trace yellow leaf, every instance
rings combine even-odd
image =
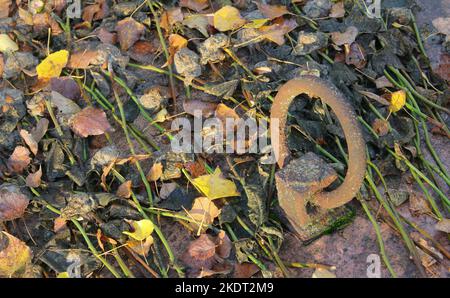
[[[389,108],[391,112],[396,112],[403,108],[406,102],[406,93],[404,90],[400,90],[391,94],[391,99],[390,106]]]
[[[214,13],[214,27],[220,31],[225,31],[237,29],[246,23],[245,19],[241,17],[239,10],[231,6],[225,6]]]
[[[145,257],[146,255],[147,257],[150,248],[154,241],[153,237],[151,236],[150,236],[146,238],[145,241],[130,240],[125,243],[135,252]]]
[[[233,181],[225,179],[222,177],[220,169],[217,167],[213,174],[200,176],[190,181],[197,189],[200,192],[208,198],[212,200],[220,198],[230,197],[235,196],[240,196],[235,184]]]
[[[138,221],[128,221],[128,223],[132,226],[134,231],[132,232],[124,231],[123,233],[138,241],[142,241],[149,237],[152,233],[154,229],[154,225],[151,220],[145,219]]]
[[[30,264],[32,257],[31,251],[29,247],[23,242],[19,239],[10,234],[4,232],[0,232],[0,243],[4,244],[0,251],[0,277],[10,277],[16,275],[25,270],[26,267]]]
[[[19,48],[17,44],[6,34],[0,34],[0,52],[6,53],[7,52],[14,52],[18,50],[19,50]]]
[[[39,79],[49,79],[55,77],[59,77],[63,69],[66,65],[68,61],[69,53],[67,50],[61,50],[51,54],[42,61],[36,68],[37,73]]]
[[[188,224],[194,230],[201,232],[205,232],[207,228],[203,225],[208,225],[213,223],[214,219],[220,215],[220,211],[217,207],[214,202],[212,202],[209,198],[205,197],[199,197],[194,200],[193,206],[190,211],[187,211],[188,215],[193,221]]]
[[[257,29],[261,27],[267,23],[270,20],[266,18],[264,19],[255,19],[248,23],[243,26],[245,28],[250,28]]]
[[[70,278],[70,276],[68,272],[60,272],[62,273],[58,273],[56,277],[59,278]]]

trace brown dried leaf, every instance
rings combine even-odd
[[[109,32],[109,31],[102,27],[102,28],[99,29],[97,33],[97,37],[99,38],[102,43],[109,44],[115,44],[117,41],[117,35],[118,34]]]
[[[153,164],[149,172],[146,177],[148,181],[156,181],[160,179],[162,175],[163,171],[163,167],[161,163],[159,162]]]
[[[235,121],[239,120],[240,118],[236,111],[230,108],[224,104],[222,103],[220,103],[217,107],[215,113],[215,117],[217,117],[225,126],[226,120],[227,119],[232,119]]]
[[[171,31],[172,26],[178,22],[182,22],[184,18],[184,16],[182,12],[180,7],[174,7],[164,11],[162,15],[161,14],[160,27],[162,28],[167,32]]]
[[[151,62],[152,58],[152,54],[154,54],[157,50],[150,42],[146,41],[139,40],[130,48],[128,52],[131,58],[141,63],[148,64]]]
[[[217,236],[216,240],[217,248],[216,246],[216,251],[217,255],[224,259],[228,258],[230,256],[231,250],[233,245],[227,234],[222,230],[220,230]]]
[[[365,57],[365,53],[363,49],[358,43],[354,42],[350,46],[346,44],[345,47],[345,61],[347,65],[353,65],[357,68],[360,69],[364,68],[367,62],[366,58]]]
[[[217,207],[214,202],[206,197],[199,197],[194,200],[193,206],[190,211],[187,211],[188,217],[193,220],[189,225],[194,231],[200,232],[204,232],[208,229],[203,225],[208,225],[212,224],[215,218],[219,216],[220,211]]]
[[[340,18],[345,16],[344,0],[339,2],[333,4],[333,5],[329,16],[333,18]]]
[[[23,271],[30,264],[32,257],[32,253],[30,249],[24,242],[10,234],[6,232],[2,231],[0,234],[0,277],[10,277]]]
[[[20,135],[30,149],[33,154],[36,155],[37,155],[38,149],[38,144],[33,137],[29,132],[23,129],[20,130]]]
[[[197,110],[197,115],[202,115],[202,116],[207,118],[214,114],[215,110],[216,112],[217,104],[215,103],[207,102],[195,99],[191,99],[193,100],[184,101],[183,104],[183,108],[186,113],[195,116]]]
[[[87,107],[82,110],[73,116],[70,120],[70,126],[73,131],[78,135],[85,138],[91,135],[100,135],[112,129],[107,119],[104,111],[100,109],[92,107]]]
[[[118,189],[116,195],[123,198],[130,198],[132,193],[132,182],[133,181],[129,180],[121,184]]]
[[[448,234],[450,233],[450,219],[444,218],[438,222],[435,226],[436,229],[440,231],[444,232]]]
[[[385,99],[382,97],[378,95],[371,92],[365,91],[357,91],[361,94],[367,97],[376,101],[381,104],[386,106],[390,106],[390,102]]]
[[[281,17],[275,20],[272,25],[264,26],[260,27],[258,30],[262,35],[266,39],[276,43],[279,45],[283,45],[285,41],[284,36],[286,34],[293,30],[298,26],[295,19],[285,19]]]
[[[22,173],[25,168],[30,164],[31,160],[30,156],[30,151],[25,147],[21,146],[17,146],[10,157],[9,158],[7,164],[8,164],[8,168],[13,172],[18,173]]]
[[[38,171],[37,171],[34,173],[30,173],[26,178],[26,186],[35,188],[39,187],[41,183],[42,171],[41,166],[40,166]]]
[[[67,219],[64,218],[60,216],[54,220],[54,227],[53,229],[55,233],[56,233],[66,228],[67,227],[66,222],[67,224]]]
[[[353,26],[349,26],[351,27],[346,28],[345,32],[332,32],[331,35],[332,40],[336,45],[340,46],[346,44],[352,44],[355,40],[358,35],[359,32],[357,28]]]
[[[431,214],[432,212],[428,203],[424,197],[418,193],[414,192],[410,194],[409,203],[409,208],[412,214],[412,215],[417,216],[424,214]]]
[[[209,0],[180,0],[180,4],[179,2],[180,7],[184,7],[188,8],[197,12],[199,12],[209,7]]]
[[[211,269],[216,262],[215,254],[215,243],[210,239],[208,235],[202,234],[199,238],[191,242],[186,250],[182,256],[181,259],[185,264],[194,269],[200,269],[204,268],[207,269]]]
[[[15,185],[11,184],[2,184],[0,187],[0,221],[7,221],[22,217],[29,202],[29,199],[25,195],[21,193],[19,188]]]
[[[286,6],[280,5],[270,5],[261,3],[257,3],[258,10],[266,17],[270,19],[274,19],[282,16],[286,14],[290,14],[291,13],[287,10]]]
[[[376,79],[375,82],[377,89],[380,89],[390,87],[394,87],[394,85],[384,76],[383,76]]]
[[[442,79],[447,81],[448,83],[450,80],[450,55],[446,53],[442,53],[444,54],[441,54],[440,61],[439,65],[435,68],[433,69],[434,73],[435,73],[441,77]]]
[[[86,22],[90,23],[93,21],[101,20],[107,16],[109,12],[109,8],[107,2],[104,0],[96,0],[96,3],[85,7],[82,15],[82,19]]]
[[[252,263],[241,263],[243,264],[236,263],[234,266],[234,271],[233,278],[250,278],[260,270],[259,267]]]
[[[12,0],[0,0],[0,18],[6,18],[9,16],[10,8],[11,10]]]
[[[89,68],[90,65],[97,65],[101,64],[99,58],[100,58],[99,53],[98,51],[94,50],[85,50],[77,52],[71,54],[67,66],[68,68],[77,69],[85,69]]]
[[[389,131],[389,126],[387,121],[383,120],[376,118],[372,124],[373,131],[374,130],[377,134],[379,136],[385,136]]]
[[[126,51],[127,50],[137,42],[140,38],[145,29],[145,26],[131,18],[127,17],[117,23],[115,30],[117,31],[118,36],[118,40],[120,44],[122,50]]]
[[[203,175],[207,174],[206,168],[205,168],[204,164],[197,161],[193,162],[189,162],[185,164],[184,165],[184,166],[188,171],[193,179]]]

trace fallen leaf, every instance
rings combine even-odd
[[[176,34],[171,34],[169,37],[169,58],[165,65],[172,64],[173,62],[174,56],[177,51],[185,47],[187,47],[188,42],[185,38],[180,35]]]
[[[164,122],[169,114],[167,110],[168,109],[163,108],[154,116],[153,121],[159,123],[160,123]]]
[[[236,121],[240,119],[239,115],[237,114],[235,110],[230,108],[224,104],[223,103],[219,103],[221,104],[218,104],[215,112],[215,117],[219,119],[222,123],[225,126],[227,119],[233,120],[236,124]]]
[[[138,241],[142,241],[150,237],[154,229],[154,225],[151,220],[147,219],[144,219],[139,221],[127,220],[127,222],[132,226],[133,232],[123,231],[123,234],[125,234],[134,239]]]
[[[223,7],[214,13],[213,22],[216,29],[223,32],[224,31],[233,30],[237,29],[245,24],[247,22],[241,16],[239,10],[234,7],[228,5]]]
[[[72,115],[80,112],[81,108],[72,100],[66,97],[55,91],[51,91],[51,102],[52,106],[56,106],[58,110],[59,113],[67,115]]]
[[[449,234],[450,232],[450,219],[444,218],[443,217],[435,226],[435,228],[438,230]]]
[[[184,18],[183,14],[180,7],[174,7],[164,11],[162,15],[161,14],[160,27],[162,28],[167,32],[171,31],[172,26],[176,24],[178,22],[182,22]]]
[[[9,221],[18,218],[22,217],[29,203],[29,199],[25,195],[21,193],[19,188],[15,185],[11,184],[2,184],[0,187],[0,221]]]
[[[389,126],[387,121],[385,120],[380,119],[376,118],[372,124],[373,131],[374,130],[377,134],[379,137],[384,136],[388,134],[389,130]]]
[[[85,138],[92,135],[100,135],[112,129],[107,119],[104,111],[100,109],[92,107],[87,107],[82,110],[73,116],[70,120],[70,126],[73,131],[78,135]]]
[[[25,147],[21,146],[17,146],[10,157],[9,158],[7,163],[10,170],[15,173],[22,173],[25,168],[30,164],[31,160],[30,156],[30,151]]]
[[[115,44],[117,41],[117,35],[118,34],[109,32],[108,30],[102,27],[102,28],[99,29],[97,33],[96,33],[101,42],[107,44]]]
[[[152,236],[150,236],[146,238],[145,241],[129,240],[126,244],[135,252],[145,257],[147,256],[151,246],[154,242],[154,240]]]
[[[285,43],[284,35],[295,29],[298,25],[294,19],[285,19],[281,17],[275,20],[272,25],[263,26],[258,29],[262,37],[273,42],[281,46]]]
[[[99,52],[95,50],[84,50],[82,51],[76,52],[71,54],[70,58],[67,65],[68,68],[77,69],[85,69],[89,68],[90,65],[97,65],[101,64],[100,61]]]
[[[339,1],[341,2],[334,3],[331,9],[330,14],[329,16],[332,18],[340,18],[345,16],[345,14],[344,1]]]
[[[5,53],[11,53],[19,50],[19,48],[17,44],[6,34],[0,34],[0,52]]]
[[[393,92],[391,95],[389,108],[391,112],[396,112],[402,109],[406,102],[406,92],[403,90],[398,90],[400,91]]]
[[[104,0],[96,0],[94,4],[86,6],[83,11],[82,18],[85,22],[91,23],[93,21],[101,20],[105,18],[108,14],[109,12],[109,8],[107,2]]]
[[[212,200],[220,198],[230,197],[235,196],[240,196],[238,191],[234,182],[223,178],[220,169],[216,168],[213,174],[208,175],[204,175],[191,180],[191,182],[197,189],[201,193],[207,197]]]
[[[207,226],[204,225],[209,225],[213,223],[215,218],[219,217],[220,211],[214,203],[214,202],[206,197],[199,197],[195,199],[191,210],[187,211],[188,217],[194,221],[189,222],[189,226],[195,231],[198,231],[198,233],[207,231]]]
[[[151,63],[154,56],[152,54],[156,53],[158,49],[150,42],[148,41],[139,40],[129,49],[128,53],[132,59],[144,64],[149,64]]]
[[[326,269],[322,268],[317,268],[314,273],[313,272],[312,278],[336,278],[336,275],[330,271]]]
[[[186,113],[195,116],[203,115],[202,116],[207,118],[214,114],[217,108],[217,103],[207,102],[195,99],[190,99],[192,100],[184,101],[183,104],[183,108]]]
[[[50,81],[50,85],[51,91],[54,91],[69,99],[73,100],[77,100],[81,97],[81,93],[79,85],[76,82],[73,78],[69,77],[59,77],[57,78],[52,78]],[[70,64],[70,59],[69,62]]]
[[[215,254],[216,256],[215,248],[216,244],[210,239],[208,235],[202,233],[199,238],[189,243],[188,247],[182,256],[181,259],[185,264],[194,269],[201,269],[205,268],[210,270],[216,262]]]
[[[209,35],[207,30],[209,23],[208,19],[205,15],[197,14],[196,15],[192,15],[188,16],[184,19],[182,23],[189,28],[198,30],[203,36],[208,37]]]
[[[60,216],[54,220],[54,226],[53,231],[56,233],[63,230],[63,229],[67,228],[67,219],[64,218]]]
[[[160,179],[162,175],[163,172],[163,168],[162,163],[158,162],[157,162],[153,164],[149,172],[146,177],[148,181],[156,181]]]
[[[410,195],[409,202],[409,208],[411,212],[412,215],[417,216],[424,214],[432,214],[431,208],[430,207],[427,201],[423,196],[416,192],[412,192]]]
[[[350,45],[346,44],[345,47],[345,61],[347,65],[353,65],[357,68],[360,69],[364,68],[367,62],[366,58],[365,57],[365,53],[363,49],[358,43],[354,42]]]
[[[331,34],[331,38],[334,43],[339,46],[346,44],[352,44],[355,40],[358,35],[359,32],[357,28],[353,26],[349,26],[351,27],[346,28],[345,32],[332,32]]]
[[[209,7],[209,0],[180,0],[179,6],[188,8],[197,12],[199,12]]]
[[[40,166],[38,171],[37,171],[34,173],[30,173],[26,178],[26,186],[35,188],[39,187],[41,183],[42,171],[41,166]]]
[[[357,91],[361,94],[371,99],[372,99],[385,106],[390,106],[391,104],[391,103],[382,97],[378,95],[371,92],[365,91]]]
[[[33,24],[33,15],[27,10],[19,7],[18,14],[19,14],[19,18],[27,25],[32,26]],[[1,3],[1,0],[0,1]]]
[[[196,178],[207,173],[204,164],[198,161],[194,161],[196,162],[189,162],[185,164],[184,165],[184,166],[188,171],[190,174],[192,178]]]
[[[434,67],[433,68],[434,73],[435,73],[440,76],[443,80],[450,81],[450,55],[446,53],[442,53],[440,57],[438,65]]]
[[[257,6],[259,11],[266,17],[270,19],[274,19],[282,16],[286,14],[290,14],[291,13],[287,10],[286,6],[280,5],[271,5],[260,3],[258,1]]]
[[[63,69],[66,65],[68,61],[69,53],[67,50],[61,50],[51,54],[44,59],[36,68],[37,73],[39,79],[50,79],[54,77],[59,77]]]
[[[33,154],[36,155],[37,155],[38,149],[38,144],[33,137],[29,132],[23,129],[19,132],[20,135],[30,149]]]
[[[7,18],[9,15],[10,9],[12,4],[12,0],[0,0],[0,18]]]
[[[126,51],[127,50],[137,42],[140,38],[146,27],[132,18],[128,17],[117,23],[115,30],[117,31],[118,36],[118,40],[120,44],[122,50]]]
[[[383,76],[376,79],[375,82],[377,89],[380,89],[390,87],[394,87],[394,85],[384,76]]]
[[[243,264],[236,263],[234,266],[234,271],[233,278],[249,278],[253,276],[255,274],[260,271],[259,267],[256,265],[252,263],[241,263]]]
[[[25,269],[31,262],[32,257],[32,253],[30,249],[24,242],[10,234],[6,232],[2,231],[0,234],[0,243],[2,243],[0,253],[0,277],[10,277],[25,270]]]
[[[227,234],[222,230],[220,230],[216,238],[216,251],[217,255],[224,259],[228,258],[230,255],[233,245]]]
[[[132,193],[132,181],[130,180],[128,181],[126,181],[120,185],[116,193],[117,196],[124,198],[130,198]]]

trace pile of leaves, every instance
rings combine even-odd
[[[306,75],[318,76],[337,86],[357,111],[363,129],[370,161],[365,184],[351,208],[369,217],[378,236],[384,265],[392,276],[397,275],[385,253],[378,223],[386,223],[399,235],[417,267],[418,275],[439,275],[440,265],[449,260],[448,245],[439,242],[449,231],[448,167],[436,152],[434,139],[439,138],[448,145],[449,132],[448,87],[448,19],[436,19],[434,33],[443,51],[441,63],[430,63],[415,17],[413,0],[383,1],[381,17],[372,16],[364,1],[297,0],[291,1],[257,1],[241,0],[119,1],[99,0],[83,3],[80,14],[66,1],[48,0],[14,1],[3,0],[0,6],[0,276],[31,277],[123,277],[290,276],[299,270],[315,270],[315,277],[333,277],[332,267],[302,259],[301,263],[282,260],[279,253],[288,230],[278,206],[274,178],[276,166],[267,163],[267,154],[177,153],[171,152],[170,142],[175,132],[170,125],[180,117],[193,116],[241,119],[250,117],[267,120],[276,90],[286,81]],[[289,146],[295,158],[311,150],[332,164],[339,174],[345,175],[345,139],[332,111],[318,101],[302,96],[291,106],[288,121]],[[417,216],[425,216],[432,221],[433,236],[397,210],[403,203]],[[343,228],[352,221],[350,217],[328,232]],[[408,189],[403,192],[391,187],[399,181]]]

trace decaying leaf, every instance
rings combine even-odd
[[[260,271],[259,267],[256,265],[252,263],[240,263],[242,264],[236,263],[234,266],[234,272],[233,277],[236,278],[249,278],[253,276],[255,274]]]
[[[274,19],[282,16],[286,14],[290,14],[291,13],[287,10],[286,6],[280,5],[270,5],[257,2],[257,6],[259,11],[266,17],[270,19]]]
[[[132,46],[133,46],[135,42],[139,40],[141,36],[145,29],[145,26],[140,23],[136,21],[132,18],[128,17],[118,22],[115,29],[117,32],[118,40],[120,44],[122,50],[126,51]]]
[[[240,118],[239,116],[234,109],[229,108],[229,107],[222,103],[220,103],[217,107],[215,113],[215,117],[216,117],[221,121],[223,125],[225,125],[228,118],[229,119],[235,121],[239,120]]]
[[[84,50],[82,51],[76,52],[71,54],[70,58],[67,65],[68,68],[77,69],[85,69],[89,68],[90,65],[95,65],[99,64],[99,55],[98,51],[94,50]]]
[[[231,250],[233,245],[227,234],[222,230],[220,230],[216,238],[216,251],[217,255],[224,259],[228,258],[230,256]]]
[[[184,101],[183,104],[183,108],[186,113],[195,116],[203,115],[202,116],[207,118],[214,114],[215,110],[216,112],[217,105],[216,103],[208,102],[203,101],[195,99],[190,99],[192,100]]]
[[[340,18],[345,16],[345,14],[344,1],[340,1],[338,2],[333,4],[331,11],[329,16],[333,18]]]
[[[22,217],[29,203],[29,199],[25,195],[21,193],[20,189],[16,185],[10,184],[2,184],[0,187],[0,221],[7,221]]]
[[[197,12],[199,12],[209,7],[209,1],[207,0],[180,0],[179,6],[188,8]]]
[[[389,108],[391,112],[396,112],[402,109],[406,102],[406,92],[403,90],[398,90],[400,91],[393,92],[391,95]]]
[[[153,164],[148,174],[147,175],[147,180],[150,181],[156,181],[160,179],[162,175],[163,171],[163,168],[162,163],[158,162],[157,162]]]
[[[37,73],[39,79],[50,79],[54,77],[59,77],[63,69],[66,65],[68,61],[69,56],[69,52],[66,50],[61,50],[51,54],[44,59],[36,68]]]
[[[116,195],[123,198],[130,198],[132,193],[132,189],[131,191],[132,186],[132,182],[133,181],[129,180],[121,184],[118,189]]]
[[[380,119],[376,118],[372,124],[373,131],[374,130],[376,132],[378,136],[385,136],[389,131],[389,125],[387,121],[385,120]]]
[[[70,120],[70,125],[72,130],[78,135],[85,138],[92,135],[99,135],[103,134],[111,129],[111,127],[107,119],[106,115],[104,111],[100,109],[92,107],[87,107],[82,110],[73,116]]]
[[[198,30],[199,32],[203,34],[203,36],[208,37],[209,35],[207,30],[209,23],[208,19],[205,15],[199,14],[195,15],[190,15],[186,17],[185,18],[182,23],[189,28]]]
[[[190,211],[186,211],[188,217],[192,220],[189,224],[193,231],[195,231],[199,233],[207,231],[207,225],[212,224],[215,218],[219,216],[220,211],[214,203],[213,201],[205,197],[199,197],[194,200],[194,203]]]
[[[294,19],[285,19],[281,17],[274,21],[272,25],[263,26],[258,29],[262,37],[275,43],[279,45],[284,45],[285,41],[284,35],[295,29],[298,25]]]
[[[33,154],[36,155],[38,151],[38,144],[34,139],[32,135],[27,131],[23,129],[21,130],[20,131],[20,135],[30,149]]]
[[[12,4],[12,0],[0,0],[0,18],[6,18],[10,15],[9,14]]]
[[[12,172],[17,173],[22,173],[25,168],[30,164],[31,160],[30,156],[30,151],[25,147],[21,146],[17,146],[8,160],[8,167]]]
[[[212,241],[208,235],[202,234],[199,238],[191,242],[182,256],[181,259],[185,264],[194,269],[201,269],[205,268],[209,269],[212,268],[216,261],[215,254],[216,256],[216,244]]]
[[[90,23],[94,21],[100,20],[104,18],[108,15],[109,9],[107,2],[104,0],[96,0],[94,4],[89,5],[85,7],[82,15],[82,19],[86,22]]]
[[[161,28],[165,29],[167,33],[168,32],[170,31],[173,25],[174,25],[178,22],[182,22],[184,17],[180,7],[174,7],[167,10],[165,10],[161,16],[160,24]]]
[[[448,234],[450,234],[450,219],[444,218],[438,222],[435,226],[436,229],[440,231],[444,232]]]
[[[39,187],[41,183],[42,172],[41,165],[38,170],[34,173],[30,173],[27,177],[26,180],[26,184],[28,187],[32,187],[35,188]]]
[[[340,46],[346,44],[352,44],[355,40],[358,35],[359,32],[357,28],[353,26],[349,26],[344,32],[335,32],[331,33],[331,37],[333,42],[337,45]]]
[[[230,6],[225,6],[220,9],[214,13],[214,27],[218,30],[223,32],[224,31],[234,30],[244,25],[247,22],[241,16],[239,10],[234,7]]]
[[[0,234],[0,277],[10,277],[16,275],[20,276],[20,273],[24,271],[27,266],[31,263],[32,255],[31,249],[23,242],[19,239],[8,233],[3,230]]]
[[[213,174],[208,175],[204,175],[194,179],[190,181],[197,189],[201,193],[207,197],[211,200],[228,197],[236,196],[240,196],[238,191],[234,182],[223,178],[220,169],[217,167]]]

